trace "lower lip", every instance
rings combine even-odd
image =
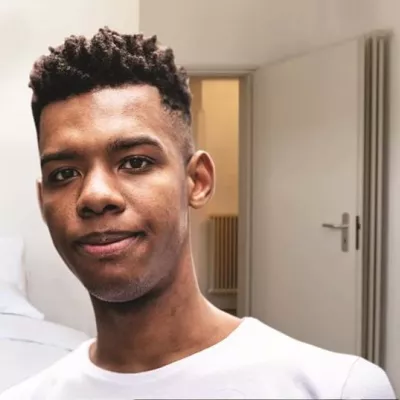
[[[135,242],[139,240],[139,236],[132,236],[119,241],[107,244],[101,245],[81,244],[80,248],[81,247],[86,254],[99,258],[103,258],[107,257],[116,256],[124,252],[128,248]]]

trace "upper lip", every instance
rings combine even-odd
[[[98,245],[103,245],[123,240],[130,237],[137,236],[143,232],[137,231],[118,231],[112,230],[114,231],[108,230],[110,231],[96,232],[92,232],[86,235],[80,237],[75,241],[79,244]]]

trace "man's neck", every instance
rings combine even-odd
[[[156,369],[200,351],[217,343],[227,337],[240,323],[239,319],[231,316],[215,308],[204,298],[199,290],[193,268],[183,268],[173,284],[158,297],[142,304],[122,305],[126,309],[116,311],[115,306],[92,299],[96,316],[98,335],[96,343],[90,348],[90,358],[98,366],[111,371],[129,373],[141,372]]]

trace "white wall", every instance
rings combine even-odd
[[[398,392],[400,392],[400,348],[397,341],[400,336],[400,292],[397,288],[400,278],[400,117],[399,111],[400,106],[400,3],[396,0],[304,0],[300,1],[286,0],[204,0],[200,2],[181,0],[147,0],[141,3],[140,16],[140,29],[148,34],[157,33],[162,41],[174,48],[177,54],[177,60],[188,67],[217,67],[252,66],[276,60],[320,46],[356,36],[377,29],[391,28],[394,34],[392,42],[390,97],[391,101],[389,171],[389,192],[388,273],[386,348],[386,368]],[[151,9],[157,10],[156,14]]]
[[[157,34],[162,42],[174,48],[178,61],[188,66],[252,66],[290,54],[300,52],[327,42],[355,35],[368,29],[374,18],[370,5],[374,0],[225,0],[142,0],[140,8],[140,30],[147,34]]]
[[[0,145],[0,180],[1,184],[0,209],[0,234],[11,233],[22,234],[26,241],[26,265],[29,275],[29,285],[28,290],[31,301],[51,320],[93,333],[94,323],[90,303],[84,290],[64,265],[54,250],[46,229],[41,220],[36,200],[35,181],[40,173],[35,132],[30,110],[30,91],[27,86],[29,73],[34,60],[46,51],[49,45],[58,45],[69,34],[92,34],[99,28],[105,25],[128,32],[134,32],[138,30],[139,0],[89,0],[85,1],[71,0],[64,2],[45,0],[1,0],[0,5],[0,47],[1,51],[0,76],[0,118],[1,122]]]

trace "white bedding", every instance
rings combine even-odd
[[[46,321],[15,315],[8,315],[0,314],[0,393],[9,387],[24,380],[49,366],[64,356],[77,347],[88,338],[85,334],[70,328]]]

